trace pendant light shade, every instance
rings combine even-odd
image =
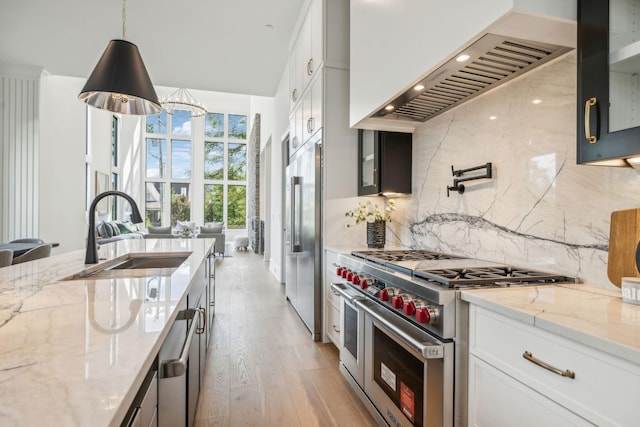
[[[94,107],[122,114],[143,115],[152,115],[162,112],[161,105],[136,45],[125,40],[110,40],[105,50],[78,97],[82,101]]]

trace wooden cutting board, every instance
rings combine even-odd
[[[640,237],[640,208],[612,212],[611,217],[607,273],[610,281],[617,287],[621,287],[621,281],[622,277],[640,277],[640,273],[636,265],[636,250]]]

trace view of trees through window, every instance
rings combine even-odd
[[[217,113],[208,113],[205,117],[204,168],[204,222],[225,222],[228,229],[246,229],[246,208],[247,132],[247,116]]]
[[[145,214],[147,226],[175,226],[178,221],[194,221],[192,209],[193,188],[201,188],[204,208],[203,222],[224,222],[227,228],[236,229],[246,229],[247,129],[247,116],[221,113],[208,113],[205,117],[205,128],[204,135],[192,135],[190,113],[183,111],[174,111],[171,116],[165,111],[157,115],[148,116],[146,120],[145,157]],[[193,176],[193,164],[197,161],[203,162],[203,175]],[[203,159],[194,159],[194,153],[203,153]],[[193,144],[204,144],[199,151]]]

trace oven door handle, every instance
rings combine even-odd
[[[444,358],[444,344],[440,341],[430,336],[426,341],[421,337],[414,337],[411,331],[402,328],[396,319],[392,319],[390,315],[386,313],[386,309],[375,306],[365,300],[359,299],[354,301],[355,305],[373,318],[387,329],[387,331],[395,335],[403,342],[411,347],[419,353],[426,359],[440,359]]]
[[[354,304],[356,300],[365,299],[365,297],[349,289],[345,284],[341,283],[332,283],[330,286],[332,290],[336,295],[340,296],[352,304]]]

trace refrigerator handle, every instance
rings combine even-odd
[[[301,232],[301,222],[300,218],[301,210],[301,200],[300,193],[301,177],[297,176],[291,176],[291,213],[290,211],[291,218],[291,237],[290,235],[291,253],[297,253],[302,252],[302,247],[301,243],[302,239]]]

